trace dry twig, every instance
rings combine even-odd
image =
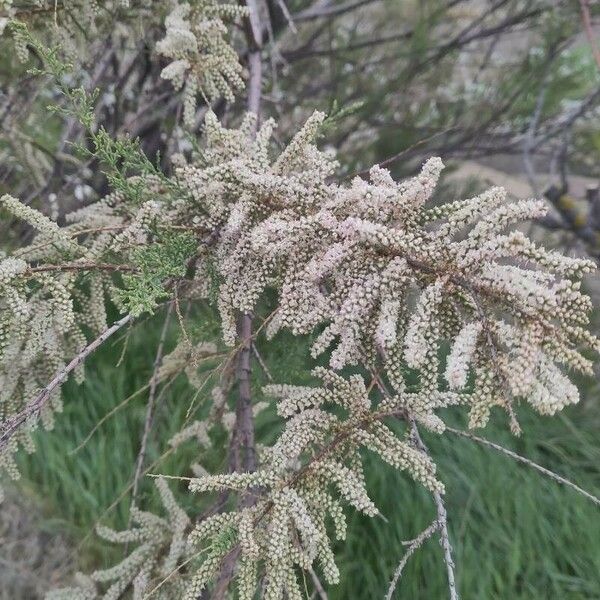
[[[455,428],[446,427],[446,430],[450,432],[489,447],[506,455],[521,463],[526,465],[538,471],[551,479],[576,491],[600,507],[600,498],[590,493],[571,481],[538,464],[533,461],[489,440]]]
[[[53,392],[63,384],[67,379],[70,373],[83,363],[87,357],[91,354],[99,347],[110,337],[130,321],[132,316],[129,314],[117,321],[89,344],[70,361],[65,367],[58,371],[52,380],[32,401],[28,403],[24,409],[0,425],[0,450],[4,448],[12,436],[29,418],[38,413],[49,400]]]
[[[413,553],[423,545],[434,533],[440,529],[440,523],[438,519],[436,519],[414,539],[409,542],[408,547],[397,567],[395,571],[384,600],[392,600],[393,595],[403,570]]]

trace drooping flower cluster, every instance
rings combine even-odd
[[[96,527],[98,535],[109,542],[119,544],[136,544],[134,550],[118,564],[108,569],[96,571],[89,576],[80,576],[77,587],[61,589],[51,592],[45,597],[49,600],[91,600],[95,599],[112,600],[119,598],[131,585],[134,599],[141,600],[160,585],[159,598],[179,598],[183,588],[177,572],[178,566],[188,557],[186,539],[190,524],[190,519],[177,503],[165,480],[159,478],[155,482],[163,504],[167,512],[168,518],[162,518],[132,506],[132,520],[137,527],[118,532],[103,526]]]
[[[279,291],[278,309],[267,330],[272,337],[282,326],[304,335],[324,325],[312,348],[314,357],[331,347],[330,364],[335,370],[348,365],[384,363],[390,381],[398,393],[405,389],[403,370],[417,370],[425,394],[412,409],[424,415],[440,403],[437,377],[442,340],[451,341],[452,349],[445,371],[451,391],[465,388],[470,366],[485,384],[466,400],[471,406],[471,425],[484,425],[492,405],[510,407],[514,399],[528,399],[539,412],[552,413],[577,399],[577,392],[557,365],[589,373],[592,365],[578,350],[582,343],[597,349],[599,344],[585,329],[592,302],[580,291],[580,277],[595,267],[590,260],[570,258],[542,249],[519,231],[506,231],[516,223],[545,214],[544,203],[530,200],[508,203],[504,190],[495,188],[476,197],[432,207],[427,207],[443,166],[439,159],[430,159],[416,178],[396,184],[385,169],[373,167],[369,182],[356,177],[349,186],[329,182],[336,161],[313,144],[325,115],[315,113],[276,160],[270,160],[268,140],[274,123],[265,122],[255,140],[248,133],[250,115],[239,130],[224,130],[213,115],[207,115],[206,132],[207,146],[201,163],[180,167],[177,176],[210,215],[195,219],[206,228],[218,228],[219,236],[205,260],[213,260],[220,273],[219,302],[226,343],[235,340],[235,314],[252,311],[263,290],[271,285]],[[445,392],[443,403],[456,403],[456,394]],[[548,385],[554,378],[560,385]]]
[[[364,380],[356,375],[346,379],[329,370],[319,368],[313,373],[324,381],[324,387],[305,387],[285,385],[271,385],[264,390],[267,395],[278,398],[278,414],[287,420],[285,429],[274,446],[264,449],[259,472],[207,476],[190,481],[190,491],[197,492],[236,490],[243,494],[253,494],[260,488],[260,501],[240,511],[219,514],[204,520],[190,534],[189,543],[200,549],[207,545],[211,552],[190,582],[185,599],[197,598],[226,557],[238,545],[242,556],[238,575],[240,599],[249,600],[254,597],[258,564],[264,561],[266,587],[263,597],[272,600],[286,597],[302,598],[302,588],[296,572],[298,567],[305,570],[318,563],[328,583],[337,583],[339,575],[334,559],[326,520],[332,517],[336,539],[345,539],[346,524],[341,500],[370,516],[378,512],[365,488],[360,448],[368,448],[394,467],[405,470],[429,489],[440,491],[444,487],[435,479],[435,467],[429,458],[411,445],[409,441],[400,438],[382,422],[396,413],[398,400],[390,399],[373,408]],[[223,536],[224,530],[229,532],[225,543],[215,544],[215,539]],[[334,415],[330,409],[336,405],[345,416]]]
[[[221,4],[213,0],[203,0],[195,3],[182,2],[174,8],[165,21],[166,37],[156,44],[156,51],[172,60],[162,71],[162,77],[170,81],[176,89],[184,88],[184,122],[189,126],[193,125],[196,103],[196,96],[199,91],[211,100],[222,97],[233,103],[235,93],[244,88],[242,69],[237,54],[227,41],[228,30],[223,20],[231,20],[246,15],[246,8],[233,4]]]
[[[81,210],[69,217],[72,224],[60,227],[43,214],[5,194],[0,200],[0,209],[24,221],[37,233],[30,244],[14,251],[14,255],[0,260],[0,433],[4,434],[4,425],[28,406],[61,369],[86,346],[86,337],[99,335],[107,328],[106,296],[118,301],[119,284],[110,270],[92,268],[105,256],[119,250],[121,262],[130,259],[132,248],[148,242],[150,219],[146,218],[144,231],[140,231],[140,215],[147,215],[145,204],[133,216],[121,215],[104,203],[102,211],[98,207]],[[19,476],[12,456],[20,445],[32,451],[31,432],[38,426],[37,414],[32,416],[24,427],[0,445],[0,472],[4,471],[14,478]],[[62,409],[60,394],[55,390],[50,401],[42,406],[40,415],[45,428],[53,428],[53,411]],[[79,233],[90,229],[97,233],[78,242]],[[74,371],[78,381],[83,379],[83,366]],[[120,238],[115,232],[123,232]],[[128,246],[122,246],[125,238]]]

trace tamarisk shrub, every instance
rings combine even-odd
[[[57,387],[73,369],[83,378],[80,358],[115,329],[107,326],[107,304],[134,319],[166,303],[176,307],[182,338],[156,365],[151,387],[183,371],[200,394],[207,382],[198,375],[201,363],[219,360],[221,344],[230,348],[228,362],[239,352],[238,316],[260,313],[265,296],[276,296],[276,306],[255,334],[274,339],[283,328],[297,335],[314,335],[310,353],[328,364],[312,371],[320,385],[302,386],[273,381],[248,413],[230,408],[226,374],[215,389],[205,418],[187,422],[169,442],[172,449],[193,438],[202,450],[218,443],[234,460],[243,442],[246,452],[256,453],[256,469],[242,472],[232,459],[228,472],[210,473],[199,455],[189,472],[173,479],[187,481],[192,501],[200,494],[218,496],[212,510],[187,514],[166,477],[155,480],[166,514],[159,516],[140,510],[133,497],[130,528],[118,533],[100,525],[97,533],[109,542],[126,545],[129,554],[116,566],[77,577],[75,587],[50,592],[48,598],[115,599],[125,596],[197,599],[210,584],[221,590],[235,580],[239,599],[251,600],[259,589],[266,600],[301,599],[303,572],[320,573],[330,585],[340,580],[332,545],[346,534],[345,506],[373,517],[379,513],[366,487],[362,460],[366,449],[425,487],[440,506],[444,486],[419,435],[419,426],[441,435],[446,430],[440,408],[464,406],[470,427],[484,427],[494,405],[506,410],[513,432],[518,433],[518,403],[527,402],[541,414],[552,414],[579,398],[566,370],[591,374],[592,362],[581,352],[600,349],[598,341],[586,328],[592,301],[581,291],[581,279],[595,263],[545,250],[516,228],[516,224],[545,215],[545,204],[536,200],[510,201],[499,187],[472,198],[433,205],[432,197],[444,165],[438,157],[429,159],[414,178],[397,183],[386,169],[374,165],[366,179],[338,180],[335,154],[320,150],[316,141],[328,123],[325,114],[316,111],[278,153],[273,138],[276,122],[247,112],[237,128],[225,128],[211,109],[206,110],[201,145],[187,156],[174,155],[172,174],[165,174],[146,159],[131,140],[112,140],[106,130],[94,128],[94,114],[84,93],[64,93],[82,109],[78,117],[88,128],[94,155],[111,168],[109,180],[115,190],[102,199],[68,214],[62,226],[8,194],[0,197],[0,210],[29,224],[34,239],[0,260],[0,469],[16,478],[15,451],[32,448],[31,433],[40,422],[48,429],[60,404]],[[248,14],[244,8],[207,1],[174,5],[156,50],[171,61],[161,73],[177,88],[184,88],[185,119],[191,125],[197,92],[230,99],[243,86],[242,71],[234,49],[227,44],[223,21]],[[221,320],[222,340],[205,340],[187,332],[180,304],[216,304]],[[252,443],[252,416],[273,403],[283,426],[274,443]],[[55,55],[35,46],[42,57],[64,77]],[[445,358],[441,344],[451,347]]]
[[[543,250],[512,225],[544,214],[544,204],[534,201],[507,202],[504,191],[496,188],[473,198],[428,207],[442,168],[440,159],[430,159],[415,178],[397,184],[383,168],[373,167],[368,181],[358,178],[347,184],[334,182],[335,158],[314,145],[325,116],[316,112],[279,155],[272,157],[270,139],[275,123],[268,119],[253,137],[255,115],[248,114],[239,129],[225,129],[210,111],[205,121],[205,147],[192,161],[177,157],[173,188],[165,188],[151,175],[145,180],[146,196],[133,203],[118,193],[70,215],[63,228],[7,195],[1,200],[4,209],[29,222],[38,232],[32,242],[0,261],[2,300],[2,411],[5,419],[23,409],[48,377],[85,343],[84,333],[100,332],[106,325],[105,298],[139,314],[168,294],[168,278],[178,279],[182,297],[209,299],[216,288],[225,344],[234,344],[236,314],[253,311],[266,288],[278,292],[277,308],[266,329],[271,338],[284,326],[297,335],[320,331],[311,349],[315,357],[331,347],[329,369],[319,368],[313,373],[324,382],[322,388],[269,384],[264,396],[280,398],[276,409],[286,425],[274,445],[260,448],[257,472],[206,475],[190,480],[192,493],[235,491],[254,499],[235,510],[214,514],[195,524],[176,508],[164,481],[158,483],[170,518],[133,515],[143,528],[116,534],[100,528],[99,534],[113,542],[138,542],[132,554],[114,569],[92,574],[79,593],[86,597],[117,598],[131,584],[138,598],[168,578],[162,592],[194,599],[231,555],[239,557],[238,584],[241,598],[253,598],[261,568],[266,598],[302,597],[296,569],[318,568],[330,584],[338,580],[327,521],[331,516],[337,538],[345,536],[343,502],[371,516],[378,513],[365,488],[360,449],[365,446],[433,492],[444,492],[432,459],[412,443],[409,428],[401,435],[385,421],[405,418],[442,434],[445,426],[437,410],[454,404],[468,407],[470,426],[484,426],[493,405],[505,407],[516,429],[515,404],[524,399],[542,414],[552,414],[579,396],[560,366],[589,373],[592,363],[577,350],[583,344],[598,349],[598,342],[585,328],[591,301],[580,290],[580,277],[593,269],[593,263]],[[352,365],[380,372],[392,390],[378,397],[360,374],[342,378],[335,371]],[[3,465],[15,476],[10,456],[19,443],[25,446],[34,423],[30,418],[3,449]],[[189,346],[184,345],[162,363],[165,371],[189,367]],[[210,445],[205,423],[197,423],[181,434]],[[439,349],[443,340],[451,342],[445,366]],[[201,344],[194,352],[210,356],[217,348]],[[225,398],[218,390],[216,412],[223,414]],[[418,374],[418,385],[406,383],[408,372]],[[55,404],[46,403],[41,415],[50,415]],[[187,190],[181,197],[171,190]],[[442,371],[447,385],[439,385]]]

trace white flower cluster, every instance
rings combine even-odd
[[[119,544],[137,544],[136,548],[118,564],[105,570],[99,570],[86,577],[80,576],[76,587],[59,589],[48,593],[45,599],[52,600],[74,599],[91,600],[95,599],[114,600],[120,598],[125,591],[132,587],[134,600],[142,600],[160,584],[167,587],[161,590],[162,597],[179,598],[183,590],[182,583],[177,574],[177,566],[188,557],[186,539],[191,524],[189,518],[177,503],[165,480],[159,478],[155,482],[168,516],[166,519],[132,507],[132,520],[138,527],[118,532],[104,526],[97,526],[98,535],[109,542]]]
[[[156,44],[156,51],[172,60],[162,71],[162,77],[170,81],[176,89],[184,88],[184,122],[189,126],[193,125],[196,105],[196,94],[201,90],[210,100],[222,97],[233,103],[235,92],[243,89],[242,69],[237,54],[227,41],[227,29],[223,19],[230,20],[246,15],[246,8],[232,4],[221,4],[213,0],[204,0],[193,3],[183,2],[177,5],[165,20],[166,36]]]
[[[337,496],[356,509],[371,516],[378,513],[366,490],[360,448],[370,449],[394,467],[406,470],[430,490],[443,491],[443,486],[435,479],[435,467],[429,458],[411,445],[408,439],[401,439],[382,421],[395,413],[392,407],[372,407],[364,381],[356,375],[346,379],[327,369],[317,368],[313,373],[324,381],[324,387],[309,387],[270,385],[263,390],[266,394],[279,399],[278,411],[287,418],[285,430],[274,446],[265,450],[260,470],[254,473],[237,473],[206,476],[190,481],[190,490],[194,492],[233,490],[248,492],[257,488],[261,490],[260,501],[252,507],[236,512],[218,514],[199,523],[190,536],[190,544],[197,549],[205,544],[212,549],[216,539],[229,529],[237,532],[244,566],[238,573],[244,600],[254,598],[257,565],[264,560],[266,585],[264,598],[278,600],[285,597],[302,598],[302,588],[296,573],[297,567],[306,570],[318,561],[329,583],[336,583],[339,577],[325,523],[330,516],[334,521],[336,539],[344,539],[346,530],[345,517]],[[232,546],[224,544],[217,555],[194,578],[185,598],[196,598]],[[325,409],[337,405],[345,416],[335,416]],[[337,488],[337,494],[332,494],[331,483]]]
[[[491,405],[509,406],[515,400],[537,398],[532,405],[543,412],[552,412],[576,399],[576,393],[561,394],[546,383],[548,362],[588,372],[590,367],[578,349],[583,339],[597,349],[599,343],[584,330],[592,303],[580,290],[579,278],[594,268],[592,261],[565,257],[537,246],[521,232],[506,230],[517,222],[544,214],[542,202],[528,200],[509,203],[503,190],[495,188],[476,197],[431,208],[427,205],[443,167],[439,158],[429,159],[416,178],[396,184],[385,169],[373,167],[369,182],[356,177],[349,185],[331,182],[336,160],[313,145],[325,115],[316,112],[275,161],[270,158],[269,140],[274,124],[266,121],[255,138],[249,134],[254,117],[250,114],[239,130],[225,130],[210,112],[206,121],[206,145],[201,162],[180,167],[176,175],[184,188],[189,189],[195,202],[176,209],[209,230],[218,230],[219,236],[198,269],[205,274],[204,260],[216,265],[220,274],[219,301],[225,341],[230,344],[235,340],[235,319],[238,312],[250,312],[267,286],[279,290],[279,306],[266,331],[272,337],[282,326],[304,335],[325,324],[312,348],[315,357],[331,346],[330,364],[335,370],[351,364],[374,364],[382,358],[397,392],[403,390],[403,370],[415,368],[428,395],[437,394],[441,342],[446,338],[454,345],[445,370],[451,389],[458,393],[465,388],[469,370],[490,372],[485,399],[478,394],[448,394],[429,401],[472,404],[472,425],[484,425]],[[434,423],[421,398],[414,410]]]
[[[106,328],[105,294],[114,292],[114,284],[109,273],[99,272],[86,273],[85,284],[81,285],[77,268],[62,270],[60,264],[70,262],[76,267],[79,261],[91,262],[112,247],[113,236],[102,232],[85,244],[78,244],[75,234],[80,224],[61,227],[40,212],[7,195],[0,197],[0,207],[16,218],[22,219],[37,232],[31,244],[15,251],[14,255],[0,260],[0,412],[2,421],[8,420],[23,409],[86,344],[86,332],[97,335]],[[30,419],[26,426],[16,433],[0,451],[0,471],[6,471],[13,479],[19,476],[13,456],[20,445],[29,450],[33,448],[30,436],[37,425],[37,419]],[[41,423],[48,429],[53,428],[53,413],[62,408],[60,395],[55,393],[41,411]],[[78,381],[83,379],[83,366],[74,372]],[[114,218],[111,223],[122,222],[122,218]],[[98,227],[96,219],[92,219],[93,226]]]
[[[72,277],[68,274],[57,278],[42,273],[36,280],[36,287],[27,286],[27,264],[20,259],[6,258],[0,262],[0,415],[7,420],[26,406],[55,375],[57,371],[85,345],[85,339],[76,318],[72,297]],[[20,444],[31,452],[33,446],[30,436],[37,423],[34,419],[17,433],[0,452],[0,472],[5,471],[12,479],[19,476],[13,457]],[[60,411],[62,407],[60,397],[56,393],[42,409],[40,416],[45,429],[53,429],[53,411]]]
[[[445,372],[445,378],[451,389],[456,390],[463,389],[467,383],[467,378],[469,370],[477,344],[479,336],[483,326],[481,322],[473,322],[464,325],[456,337],[453,344],[452,349],[448,357]]]
[[[252,599],[260,565],[266,565],[265,598],[300,597],[297,568],[307,569],[318,559],[329,583],[338,579],[324,519],[330,514],[341,537],[345,529],[338,498],[370,516],[377,511],[365,488],[359,449],[367,448],[432,491],[442,492],[432,461],[384,423],[386,415],[403,416],[439,433],[445,429],[438,409],[455,405],[468,406],[470,427],[484,426],[494,405],[504,407],[514,420],[516,402],[527,401],[542,414],[551,414],[579,398],[563,367],[590,374],[592,362],[581,353],[584,346],[599,350],[599,341],[586,330],[591,302],[581,290],[581,276],[593,269],[594,263],[546,251],[511,226],[522,220],[543,214],[543,205],[535,201],[507,202],[504,192],[496,188],[470,199],[429,206],[443,166],[439,159],[429,159],[415,178],[396,183],[385,169],[373,167],[368,181],[357,178],[348,183],[333,180],[337,161],[314,144],[326,116],[316,112],[277,157],[272,156],[273,121],[264,121],[255,136],[256,116],[248,114],[238,129],[226,130],[209,111],[205,123],[205,146],[190,163],[180,160],[168,186],[154,175],[135,179],[145,192],[133,202],[120,192],[73,214],[63,229],[7,196],[2,205],[40,231],[31,245],[0,262],[1,329],[0,398],[3,419],[19,410],[83,342],[82,328],[98,329],[105,320],[104,295],[117,297],[118,277],[92,268],[83,280],[70,270],[41,272],[27,285],[36,267],[52,269],[67,258],[72,266],[115,256],[126,267],[140,249],[151,248],[158,233],[185,230],[199,247],[177,292],[194,300],[202,293],[217,302],[226,344],[235,345],[238,314],[254,311],[267,288],[278,292],[278,307],[265,326],[268,337],[287,327],[295,334],[317,333],[312,348],[313,357],[328,352],[329,368],[314,373],[324,381],[323,387],[268,386],[266,393],[281,398],[277,408],[287,425],[270,448],[261,448],[258,472],[208,475],[193,480],[189,489],[196,492],[229,491],[257,495],[257,504],[207,518],[189,535],[189,553],[210,540],[201,564],[173,584],[184,585],[175,597],[197,598],[239,542],[242,557],[238,574],[242,598]],[[142,535],[140,547],[114,570],[92,578],[122,591],[129,585],[143,590],[154,577],[158,544]],[[203,386],[196,369],[201,360],[212,360],[216,347],[204,344],[192,346],[187,339],[166,357],[159,375],[163,379],[185,369],[193,386]],[[210,426],[218,422],[230,430],[236,419],[219,391],[207,421],[193,423],[172,439],[174,446],[193,437],[206,446]],[[334,371],[354,365],[380,372],[393,391],[376,404],[360,376],[344,379]],[[186,556],[179,539],[172,564]],[[11,444],[28,444],[26,428]],[[14,472],[14,465],[3,458],[5,468]],[[164,536],[160,548],[171,546]],[[448,386],[439,383],[442,372]]]
[[[0,197],[0,209],[4,209],[14,217],[24,221],[40,233],[39,242],[43,241],[57,246],[66,253],[78,253],[83,249],[72,238],[68,237],[62,229],[53,221],[38,211],[23,203],[10,195],[7,194]]]

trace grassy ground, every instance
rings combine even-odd
[[[504,456],[449,434],[426,438],[447,488],[446,499],[456,557],[458,583],[463,599],[600,599],[600,510],[584,498]],[[66,385],[64,414],[57,419],[55,432],[38,436],[39,451],[31,457],[22,457],[23,487],[30,495],[43,501],[48,527],[68,532],[83,567],[109,562],[122,555],[88,535],[100,516],[105,524],[120,526],[126,523],[129,500],[126,491],[132,477],[145,410],[146,396],[142,393],[109,417],[79,450],[75,452],[100,420],[148,381],[160,327],[159,321],[149,321],[150,334],[131,336],[122,366],[115,368],[121,352],[122,340],[100,351],[90,364],[85,386]],[[370,456],[367,469],[369,488],[385,518],[367,519],[351,513],[348,541],[337,549],[343,582],[329,592],[331,600],[383,598],[389,579],[403,552],[402,541],[413,538],[434,519],[434,505],[426,493],[410,481]],[[600,495],[600,405],[595,388],[588,390],[586,402],[555,418],[543,418],[522,411],[523,438],[516,440],[507,434],[505,421],[499,417],[483,434],[568,477],[596,495]],[[438,600],[447,597],[445,573],[437,538],[431,540],[410,559],[395,598]],[[183,421],[191,393],[183,380],[177,380],[163,397],[149,449],[148,462],[154,461],[166,447],[166,441]],[[275,378],[284,381],[306,379],[305,347],[290,337],[263,350]],[[191,448],[164,460],[156,470],[163,473],[181,473],[190,458]],[[262,432],[268,432],[274,420],[268,414],[259,425]],[[449,414],[447,418],[462,427],[464,414]],[[150,487],[146,485],[142,492],[150,502]]]

